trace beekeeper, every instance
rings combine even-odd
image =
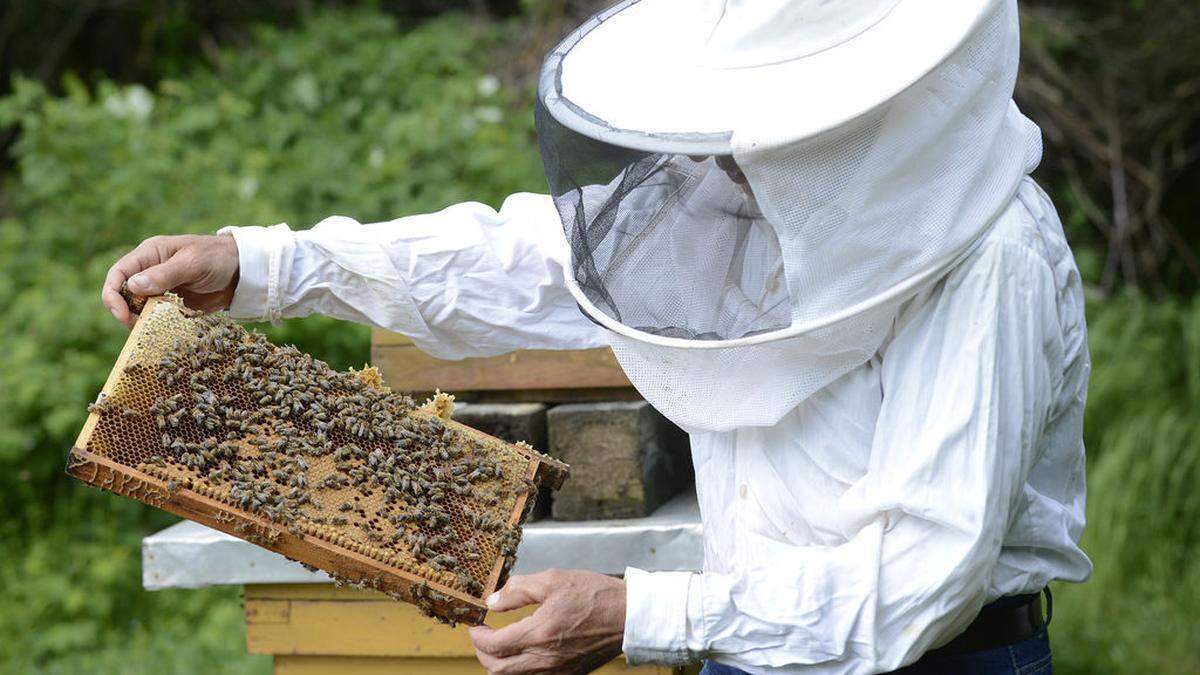
[[[334,216],[303,232],[286,226],[227,228],[215,236],[155,237],[112,267],[103,298],[119,320],[131,320],[116,291],[125,280],[140,295],[176,289],[194,306],[268,322],[317,312],[402,332],[432,356],[453,359],[528,349],[611,348],[644,398],[690,433],[705,540],[704,572],[652,573],[630,568],[622,579],[573,570],[514,577],[488,602],[497,612],[540,603],[533,616],[502,629],[471,629],[480,662],[492,673],[573,671],[598,665],[623,650],[631,663],[681,664],[706,658],[706,673],[878,673],[902,668],[911,673],[1042,673],[1051,669],[1041,592],[1051,580],[1084,581],[1092,568],[1078,544],[1084,524],[1085,479],[1081,424],[1089,367],[1080,278],[1052,203],[1028,176],[1041,157],[1040,131],[1010,101],[1019,62],[1016,0],[626,0],[590,20],[546,57],[535,115],[551,195],[513,194],[498,211],[474,202],[374,225]]]

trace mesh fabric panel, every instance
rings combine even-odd
[[[733,339],[787,327],[791,319],[778,240],[744,186],[737,183],[712,158],[638,152],[586,138],[563,127],[539,104],[536,118],[546,172],[572,254],[571,271],[580,290],[600,310],[617,321],[649,334],[703,340]]]

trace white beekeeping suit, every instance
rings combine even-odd
[[[1003,596],[1037,592],[1052,580],[1083,581],[1092,567],[1078,545],[1084,522],[1083,406],[1089,369],[1080,278],[1052,205],[1027,175],[1041,159],[1040,133],[1012,104],[1019,31],[1014,0],[855,0],[836,4],[811,0],[647,0],[622,2],[583,26],[546,58],[538,99],[539,135],[552,195],[512,195],[498,212],[477,203],[367,226],[339,216],[297,233],[286,226],[234,228],[242,268],[231,314],[267,321],[318,312],[403,332],[428,353],[445,358],[493,355],[517,349],[574,349],[610,345],[633,382],[653,405],[689,431],[706,541],[703,573],[627,571],[626,654],[632,662],[682,663],[704,657],[753,672],[870,673],[896,669],[961,632],[984,604]]]

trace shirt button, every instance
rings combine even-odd
[[[741,484],[739,487],[739,494],[740,498],[745,499],[748,493],[748,486],[745,484]]]

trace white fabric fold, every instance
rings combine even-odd
[[[1036,592],[1052,579],[1083,581],[1092,565],[1077,545],[1083,519],[1082,404],[1088,365],[1079,280],[1058,223],[1039,191],[1030,182],[976,251],[944,279],[904,305],[879,356],[804,402],[774,427],[692,435],[700,503],[705,516],[706,567],[692,582],[700,597],[688,603],[690,632],[656,638],[660,644],[702,635],[691,649],[752,673],[878,673],[900,668],[963,630],[982,605],[1001,596]]]
[[[285,223],[269,227],[224,227],[217,234],[230,234],[236,241],[239,254],[239,281],[228,313],[235,318],[250,320],[278,322],[281,315],[281,299],[280,280],[290,278],[292,253],[294,248],[294,235]]]
[[[625,580],[627,591],[625,628],[623,650],[630,664],[657,663],[673,665],[684,665],[697,657],[688,650],[688,606],[689,590],[694,574],[689,572],[659,572],[653,573],[630,567],[625,570]]]

